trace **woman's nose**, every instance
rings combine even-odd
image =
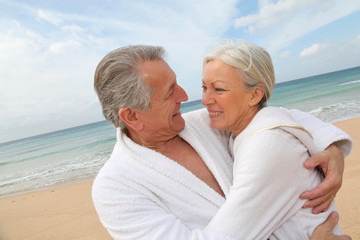
[[[202,103],[205,107],[206,106],[213,103],[214,102],[210,95],[207,91],[203,91],[202,98]]]

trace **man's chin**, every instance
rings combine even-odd
[[[183,130],[185,127],[185,121],[180,114],[180,119],[176,119],[175,123],[176,127],[176,129],[180,130],[179,131],[179,132]]]

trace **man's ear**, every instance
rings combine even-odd
[[[125,122],[127,126],[135,130],[135,131],[139,131],[143,129],[143,124],[140,120],[139,117],[139,113],[135,110],[134,110],[130,108],[124,107],[119,110],[118,115],[121,120]]]
[[[258,83],[258,87],[251,90],[252,93],[249,100],[249,105],[252,106],[256,105],[260,102],[264,95],[264,85],[260,83],[259,85]]]

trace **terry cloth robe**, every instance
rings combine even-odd
[[[118,139],[111,156],[100,171],[93,184],[92,197],[97,212],[102,223],[114,239],[205,239],[232,239],[209,229],[203,230],[225,201],[225,199],[181,165],[157,152],[141,146],[135,143],[119,130]],[[229,133],[222,131],[211,129],[209,125],[209,118],[206,109],[200,109],[183,115],[186,123],[185,129],[179,135],[194,148],[212,172],[226,197],[232,184],[232,177],[233,161],[228,151]],[[319,148],[323,149],[335,141],[343,140],[339,146],[343,149],[351,149],[351,141],[347,134],[331,125],[327,125],[307,114],[295,111],[294,114],[299,121],[307,123],[318,121],[314,128],[306,126],[316,136],[326,133],[325,137],[327,140],[319,141]],[[222,224],[228,224],[227,220]],[[241,226],[237,227],[241,232]]]
[[[251,122],[230,144],[233,150],[234,160],[234,167],[233,172],[234,180],[226,201],[220,209],[207,228],[229,235],[237,239],[309,239],[317,226],[325,221],[330,213],[336,210],[333,202],[327,211],[313,215],[310,208],[303,209],[302,205],[306,202],[298,197],[305,191],[314,188],[322,182],[322,175],[316,170],[308,170],[303,167],[303,163],[310,155],[314,155],[319,152],[312,139],[312,134],[294,121],[285,109],[274,107],[266,107],[259,111]],[[339,227],[333,231],[340,236],[341,231]],[[227,225],[221,223],[228,221]]]

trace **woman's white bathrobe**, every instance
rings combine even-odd
[[[303,167],[303,163],[310,155],[314,155],[319,152],[312,139],[312,135],[305,129],[293,120],[290,115],[285,109],[274,107],[267,107],[260,110],[251,122],[230,144],[233,151],[234,161],[233,175],[234,180],[226,201],[206,228],[225,233],[237,239],[294,239],[309,239],[317,226],[325,221],[327,217],[332,211],[336,210],[333,203],[327,211],[319,214],[312,214],[310,208],[301,208],[306,201],[298,198],[304,191],[315,188],[322,182],[322,175],[316,170],[308,170]],[[340,236],[341,232],[338,228],[333,231]],[[221,224],[226,220],[230,224]],[[236,226],[241,226],[240,231]]]
[[[233,239],[215,231],[209,227],[205,230],[204,229],[226,200],[186,169],[174,161],[154,151],[136,144],[124,134],[118,131],[118,140],[110,158],[100,171],[94,182],[92,192],[93,201],[97,212],[102,223],[114,239]],[[233,161],[228,151],[229,133],[209,128],[209,120],[206,108],[182,115],[186,122],[185,128],[179,135],[194,148],[212,172],[227,198],[233,181],[232,177]],[[314,136],[318,149],[322,150],[335,141],[340,141],[339,146],[345,155],[349,153],[352,145],[350,137],[345,133],[332,125],[323,123],[309,115],[296,111],[291,111],[292,115],[297,122],[311,131]],[[240,232],[243,226],[237,226]],[[229,223],[225,220],[224,225]]]

